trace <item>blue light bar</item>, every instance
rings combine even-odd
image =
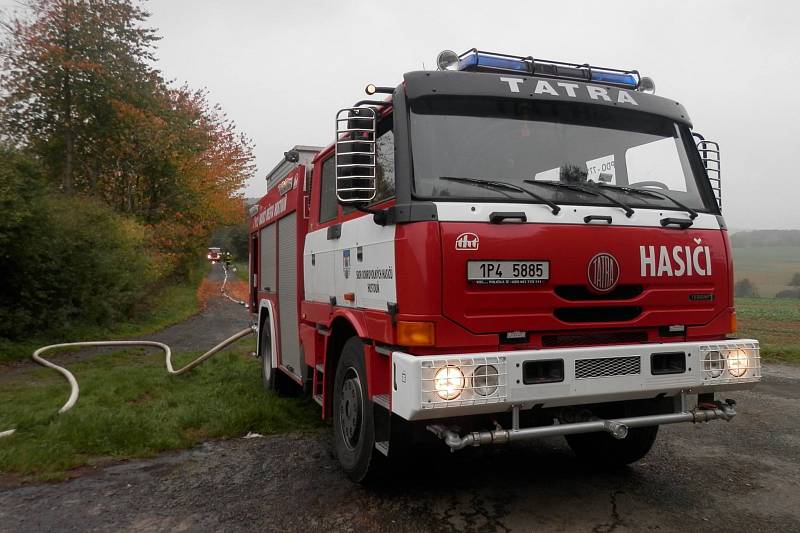
[[[475,50],[471,50],[459,57],[458,71],[472,71],[485,70],[524,73],[531,74],[531,63],[523,58],[483,52]]]
[[[639,82],[638,77],[631,73],[613,72],[602,70],[593,70],[591,72],[591,81],[606,83],[628,87],[632,89],[637,88]]]
[[[506,72],[562,79],[571,79],[586,82],[594,82],[637,90],[640,82],[640,77],[637,71],[621,70],[617,69],[593,67],[587,64],[576,64],[536,59],[529,57],[516,56],[480,51],[476,49],[472,49],[459,56],[458,71],[494,72]]]

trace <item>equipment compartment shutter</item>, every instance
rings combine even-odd
[[[279,275],[278,284],[278,294],[279,308],[278,312],[280,335],[281,361],[284,366],[291,370],[293,374],[300,376],[301,368],[297,298],[296,211],[278,221],[278,237],[279,241],[278,258]]]
[[[276,267],[276,224],[273,223],[261,230],[260,239],[260,289],[273,292],[277,290]]]

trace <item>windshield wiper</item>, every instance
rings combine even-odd
[[[561,207],[549,200],[531,191],[511,183],[503,181],[463,177],[442,176],[439,179],[447,181],[452,181],[462,183],[466,183],[494,190],[503,189],[521,192],[545,204],[550,208],[553,215],[557,215],[560,211]]]
[[[625,211],[626,217],[630,218],[635,212],[629,205],[611,196],[606,194],[599,190],[595,190],[578,184],[573,184],[541,180],[526,180],[523,182],[532,184],[563,188],[574,190],[588,194],[605,198]]]
[[[671,201],[675,205],[688,213],[691,220],[693,220],[699,215],[696,211],[679,201],[663,193],[657,191],[645,190],[624,186],[604,184],[598,184],[600,187],[623,191],[627,193],[664,199]]]

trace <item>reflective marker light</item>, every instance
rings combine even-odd
[[[397,333],[396,340],[399,345],[406,346],[433,346],[435,343],[435,326],[433,322],[401,321],[397,321]]]
[[[523,74],[537,76],[578,80],[585,82],[593,82],[631,89],[638,89],[642,79],[637,71],[595,67],[585,64],[574,64],[554,61],[535,59],[531,56],[526,57],[488,52],[472,49],[458,56],[458,70],[472,72],[499,72]],[[650,84],[654,91],[654,85],[650,79],[646,78]],[[447,52],[440,53],[440,58]]]

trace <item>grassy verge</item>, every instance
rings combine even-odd
[[[232,265],[236,270],[236,276],[241,280],[248,283],[249,266],[247,261],[234,261]]]
[[[239,437],[250,431],[264,434],[319,428],[319,409],[313,402],[280,398],[263,390],[260,380],[259,362],[248,355],[255,348],[255,341],[249,337],[186,375],[169,377],[164,371],[163,354],[126,351],[75,364],[70,367],[81,385],[81,395],[76,407],[61,416],[56,412],[66,399],[69,389],[64,379],[53,371],[39,367],[24,371],[11,382],[4,382],[0,395],[0,430],[17,426],[17,434],[0,440],[0,471],[38,480],[58,480],[69,476],[71,469],[104,461],[151,456],[163,451],[188,447],[209,438]],[[179,354],[174,361],[177,367],[199,354]]]
[[[737,298],[736,303],[738,322],[738,328],[737,335],[755,338],[760,341],[762,348],[762,357],[767,360],[800,363],[800,301],[788,299],[760,298]]]
[[[196,269],[189,279],[167,285],[149,298],[140,306],[141,310],[128,322],[102,327],[95,325],[86,325],[73,329],[66,335],[56,338],[33,334],[31,338],[18,342],[13,342],[0,338],[0,363],[29,358],[32,352],[39,347],[57,342],[73,342],[81,340],[110,340],[141,335],[157,331],[186,319],[198,312],[200,304],[197,298],[197,289],[200,282],[207,272],[208,267],[205,263],[203,267]]]

